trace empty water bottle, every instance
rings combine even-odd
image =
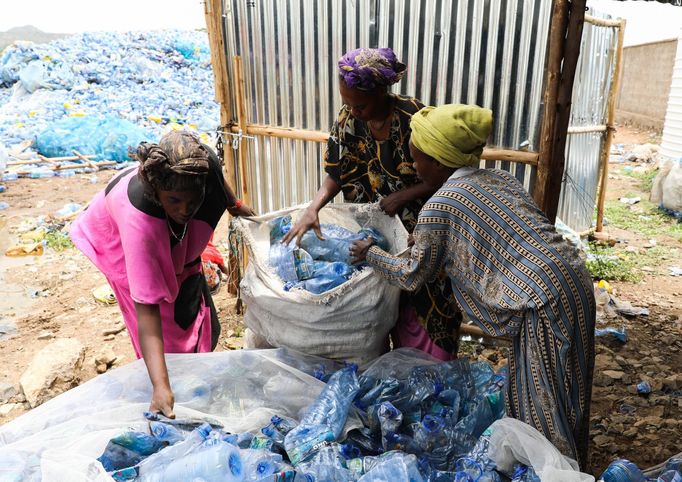
[[[6,191],[6,186],[4,185],[0,185],[0,193],[2,193]]]
[[[0,176],[2,181],[13,181],[18,179],[18,173],[14,172],[6,172]]]
[[[285,216],[280,216],[268,222],[270,229],[270,237],[271,243],[281,240],[290,230],[292,224],[292,220],[290,214]]]
[[[389,402],[383,402],[378,408],[377,415],[379,420],[381,433],[382,433],[382,439],[388,432],[398,432],[403,420],[402,413]]]
[[[351,403],[359,389],[356,373],[357,366],[348,366],[334,373],[320,395],[307,409],[299,425],[288,433],[285,438],[285,447],[291,461],[295,466],[310,456],[321,442],[338,439],[346,420]]]
[[[675,470],[666,470],[657,477],[656,482],[682,482],[682,472]]]
[[[316,277],[320,276],[335,277],[335,276],[348,277],[353,274],[354,269],[348,264],[341,262],[314,261],[314,269],[313,276]]]
[[[248,481],[256,481],[272,475],[279,470],[280,465],[282,461],[282,456],[263,449],[247,449],[240,452],[242,462],[244,479]]]
[[[152,477],[156,474],[171,461],[181,458],[195,450],[205,441],[212,430],[211,426],[207,422],[193,430],[185,439],[154,454],[143,460],[139,465],[139,474],[141,478],[146,477]],[[156,480],[154,479],[141,479],[144,480]]]
[[[422,451],[427,452],[431,452],[437,447],[442,446],[447,443],[447,437],[445,433],[445,421],[439,417],[430,415],[426,415],[421,423],[417,425],[414,431],[414,438]]]
[[[47,178],[54,177],[56,172],[48,169],[38,168],[29,170],[28,177],[34,179]]]
[[[184,436],[182,432],[172,425],[161,422],[151,421],[149,423],[152,434],[155,438],[163,442],[167,442],[171,445],[183,440]]]
[[[129,431],[112,438],[108,443],[102,455],[97,459],[107,471],[111,471],[133,466],[141,462],[146,457],[156,453],[167,445],[167,444],[146,433]]]
[[[533,468],[522,464],[518,464],[514,467],[514,471],[512,475],[512,482],[540,482],[540,478],[536,473]]]
[[[339,286],[347,281],[346,278],[339,276],[333,276],[329,277],[325,276],[312,278],[299,282],[296,286],[315,294],[321,294],[331,290]]]
[[[359,480],[359,482],[379,482],[398,481],[421,482],[424,480],[417,467],[416,458],[413,456],[399,457],[395,456],[383,461],[365,473]]]
[[[269,263],[275,270],[277,274],[283,281],[295,283],[298,282],[298,278],[294,262],[293,253],[293,248],[276,242],[270,246],[269,257]]]
[[[56,217],[64,217],[74,213],[74,212],[78,211],[81,207],[81,205],[77,203],[66,203],[62,208],[55,212]]]
[[[226,443],[222,443],[197,450],[179,458],[170,458],[154,473],[140,474],[142,481],[155,482],[185,482],[198,479],[208,481],[218,480],[230,482],[244,481],[244,474],[241,457],[238,448]]]
[[[640,469],[633,463],[625,459],[618,459],[611,463],[603,473],[600,478],[600,481],[607,482],[646,482],[646,478]]]

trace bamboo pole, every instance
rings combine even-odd
[[[616,98],[619,90],[622,65],[624,33],[626,21],[622,19],[618,28],[618,33],[614,71],[614,77],[609,94],[607,109],[607,125],[608,127],[600,161],[601,163],[601,178],[597,208],[596,232],[602,232],[603,228],[603,220],[605,199],[608,181],[608,175],[610,151],[614,127]]]
[[[38,164],[55,163],[65,161],[74,161],[85,158],[89,161],[91,161],[87,158],[94,158],[95,155],[76,155],[72,156],[66,156],[62,157],[48,158],[43,156],[39,156],[39,159],[35,159],[14,161],[8,161],[7,164],[9,166],[21,165],[34,164]]]
[[[241,56],[235,56],[233,59],[235,82],[236,113],[237,117],[237,133],[247,134],[247,120],[245,96],[245,82],[243,72],[243,65]],[[243,139],[239,139],[238,162],[241,185],[241,196],[246,204],[251,205],[251,197],[249,191],[247,171],[247,144]]]
[[[621,27],[621,19],[605,19],[592,16],[588,15],[585,15],[585,22],[589,23],[596,26],[609,27]]]
[[[264,136],[323,143],[327,143],[329,136],[328,132],[321,131],[316,131],[292,128],[254,124],[247,124],[246,129],[246,134],[257,136]],[[484,160],[495,160],[515,162],[531,165],[537,165],[539,154],[535,152],[520,151],[503,149],[489,148],[485,148],[481,157]],[[230,129],[232,133],[239,133],[240,127],[234,126]]]
[[[556,114],[554,125],[553,139],[551,143],[551,156],[548,161],[546,173],[550,176],[545,179],[545,190],[542,209],[550,222],[554,223],[557,214],[563,179],[565,164],[565,151],[572,100],[573,88],[579,55],[583,29],[586,0],[572,0],[570,4],[570,12],[565,40],[564,56],[562,61],[561,76],[557,95]]]
[[[608,128],[606,125],[597,125],[593,126],[581,126],[569,127],[567,131],[568,134],[597,133],[598,132],[606,132]]]
[[[552,176],[551,165],[553,151],[554,129],[557,112],[557,101],[561,75],[561,68],[564,51],[564,41],[568,20],[568,12],[569,6],[567,0],[554,0],[549,37],[549,47],[545,85],[543,118],[540,135],[537,177],[534,188],[534,198],[537,205],[544,210],[546,203],[546,199],[549,194],[549,182]]]

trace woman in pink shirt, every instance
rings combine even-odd
[[[185,131],[172,131],[164,136],[157,144],[141,143],[134,156],[139,162],[139,167],[126,170],[114,178],[103,191],[97,194],[85,212],[80,215],[72,225],[70,234],[74,243],[105,275],[116,296],[137,357],[143,357],[154,389],[149,410],[173,416],[174,395],[171,389],[163,353],[190,353],[211,351],[217,344],[220,327],[215,309],[202,270],[201,255],[225,209],[234,216],[253,215],[253,211],[239,201],[224,180],[217,156],[194,135]]]

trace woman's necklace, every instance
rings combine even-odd
[[[183,225],[183,230],[181,235],[180,236],[176,235],[168,218],[166,218],[168,227],[171,234],[179,243],[181,243],[185,236],[187,229],[187,223]]]
[[[389,99],[388,109],[388,113],[381,123],[381,124],[377,125],[376,121],[373,120],[367,121],[371,131],[375,133],[381,133],[384,129],[389,120],[393,120],[393,108],[394,98],[391,96]]]

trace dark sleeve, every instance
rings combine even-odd
[[[324,154],[323,160],[325,172],[339,185],[342,185],[341,176],[342,175],[340,157],[341,145],[341,141],[339,137],[339,122],[337,119],[332,126],[327,144],[327,148]]]

